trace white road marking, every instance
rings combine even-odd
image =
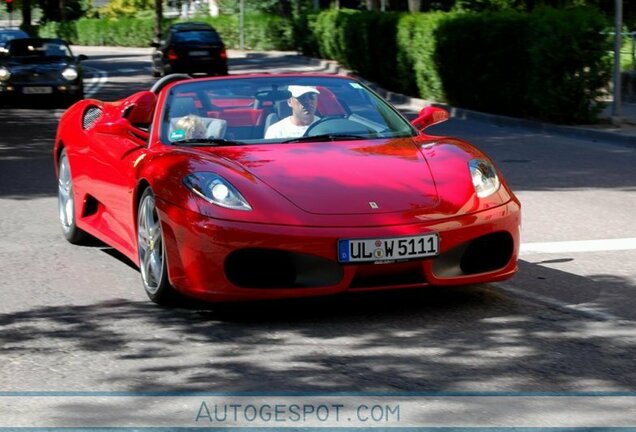
[[[108,75],[105,71],[93,68],[87,68],[85,69],[90,70],[93,75],[88,81],[88,83],[85,87],[85,97],[89,98],[95,95],[108,80]]]
[[[565,253],[588,252],[616,251],[623,250],[636,250],[636,236],[629,238],[574,241],[550,242],[526,243],[521,244],[520,250],[520,254],[543,253]]]
[[[137,69],[133,68],[120,68],[122,69],[118,69],[117,72],[122,73],[138,73],[143,70],[140,70],[138,67]],[[145,67],[143,71],[147,70],[146,69]]]
[[[517,297],[530,302],[542,304],[552,308],[566,313],[579,315],[588,318],[601,321],[619,321],[622,319],[614,315],[582,305],[564,303],[559,300],[513,286],[510,282],[496,283],[499,288]]]
[[[636,250],[636,237],[630,237],[630,238],[551,242],[522,243],[520,247],[520,255],[525,255],[545,253],[570,253],[616,251],[627,250]],[[500,283],[498,286],[516,297],[524,299],[528,301],[539,303],[567,313],[572,313],[592,319],[606,321],[621,320],[617,316],[583,305],[569,304],[550,297],[515,287],[512,283]]]

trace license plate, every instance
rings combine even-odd
[[[439,255],[439,237],[437,233],[424,235],[393,238],[367,239],[341,239],[338,243],[338,260],[343,263],[362,262],[377,262],[421,258]]]
[[[53,91],[52,87],[24,87],[23,90],[23,94],[51,94]]]
[[[202,56],[206,56],[209,54],[208,51],[190,51],[189,54],[191,56],[199,57]]]

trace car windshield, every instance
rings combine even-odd
[[[169,90],[162,118],[161,139],[165,142],[183,145],[210,145],[295,142],[317,142],[364,139],[379,139],[414,136],[418,134],[417,130],[400,114],[381,98],[358,81],[345,77],[279,76],[275,77],[250,77],[186,81],[177,84]]]
[[[26,38],[30,37],[24,32],[19,30],[6,30],[4,31],[0,31],[0,46],[4,45],[9,41],[13,39],[20,38]]]
[[[50,41],[27,39],[16,39],[11,41],[8,50],[10,56],[17,57],[71,57],[72,55],[67,45],[57,41]]]
[[[219,43],[220,39],[217,33],[211,30],[191,30],[189,31],[181,31],[174,33],[173,40],[177,43],[197,43],[212,44]]]

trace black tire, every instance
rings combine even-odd
[[[136,228],[137,234],[137,245],[142,284],[147,295],[152,301],[160,305],[169,306],[174,304],[180,297],[170,283],[168,277],[166,256],[160,220],[156,208],[154,194],[148,187],[141,196],[138,207]]]
[[[75,206],[75,196],[74,196],[72,175],[66,149],[63,149],[59,157],[58,164],[58,214],[62,227],[63,234],[67,241],[73,244],[85,244],[90,237],[86,232],[77,227],[76,222],[76,218],[77,212]]]

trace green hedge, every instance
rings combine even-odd
[[[309,23],[310,29],[317,44],[316,52],[323,58],[335,59],[341,64],[355,71],[365,78],[386,87],[395,88],[398,84],[396,62],[396,26],[400,15],[392,13],[365,12],[343,9],[326,11],[319,14],[314,21]]]
[[[76,21],[63,23],[51,22],[39,27],[38,34],[42,37],[61,37],[74,44],[96,46],[114,46],[147,47],[154,39],[154,18],[120,18],[118,19],[81,19]],[[244,45],[246,49],[275,50],[288,50],[294,48],[292,23],[286,19],[276,16],[258,14],[245,16],[245,38]],[[196,18],[196,21],[209,23],[218,30],[228,48],[238,48],[240,44],[239,35],[239,24],[238,17],[232,16]],[[177,20],[164,20],[163,25],[165,34],[165,29]]]
[[[528,31],[529,23],[528,16],[524,14],[503,12],[495,14],[481,14],[457,16],[453,19],[443,21],[434,33],[437,45],[433,58],[438,72],[443,79],[442,84],[443,92],[448,102],[453,105],[488,112],[519,116],[526,114],[528,83],[528,77],[531,72],[529,66],[529,48],[531,43]],[[560,55],[557,50],[554,55]]]
[[[598,101],[610,79],[611,65],[609,54],[611,47],[606,36],[601,34],[608,24],[598,12],[588,9],[553,10],[545,9],[531,14],[513,13],[500,13],[467,15],[444,21],[436,31],[437,47],[435,59],[448,102],[453,105],[488,112],[533,118],[563,123],[582,123],[593,122],[602,108]]]
[[[396,54],[399,88],[407,94],[417,95],[425,99],[440,101],[446,100],[442,87],[442,80],[438,72],[434,59],[437,43],[434,32],[443,20],[455,18],[454,14],[437,12],[425,14],[405,14],[400,17],[397,30],[397,56]]]
[[[607,38],[602,33],[608,24],[599,12],[584,8],[563,10],[544,9],[533,13],[508,12],[471,14],[449,13],[411,14],[392,14],[345,10],[333,10],[320,13],[309,25],[316,48],[312,50],[327,58],[334,59],[364,77],[396,91],[438,101],[446,101],[455,106],[493,113],[527,117],[563,123],[584,123],[594,121],[602,108],[598,101],[610,78],[609,46]]]

